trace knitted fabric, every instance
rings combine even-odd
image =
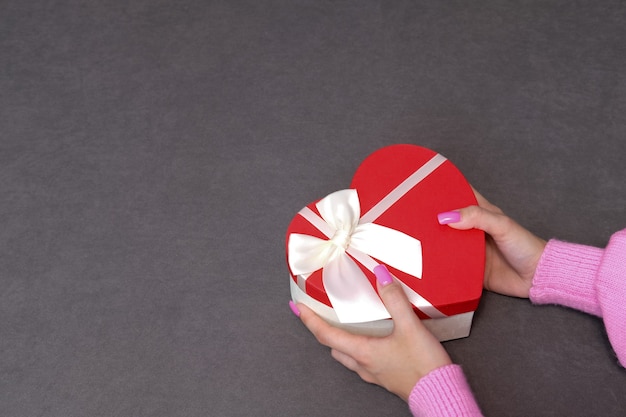
[[[414,416],[443,417],[456,416],[469,417],[482,416],[460,366],[454,364],[439,368],[431,372],[420,380],[413,389],[408,400],[409,407]]]
[[[554,240],[548,242],[537,267],[530,292],[530,300],[536,304],[558,304],[577,309],[602,317],[611,343],[622,366],[626,366],[626,310],[623,306],[626,301],[626,229],[613,234],[606,248],[602,249]],[[449,365],[433,371],[418,381],[411,393],[408,402],[412,414],[417,417],[470,416],[482,416],[460,366],[456,365]]]
[[[626,366],[626,309],[623,305],[626,301],[626,229],[614,234],[604,250],[555,240],[549,241],[537,267],[529,297],[533,303],[540,304],[553,303],[575,308],[603,318],[609,339],[622,366]]]

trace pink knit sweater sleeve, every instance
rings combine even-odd
[[[554,240],[548,242],[537,267],[530,292],[531,302],[538,304],[559,304],[587,312],[603,318],[609,339],[622,366],[626,366],[626,309],[624,305],[626,301],[626,228],[612,236],[606,248],[602,249]]]
[[[447,417],[451,416],[472,417],[478,417],[482,415],[460,366],[452,364],[434,370],[418,381],[411,393],[408,400],[409,407],[413,415],[417,417]]]
[[[626,308],[622,308],[626,300],[626,229],[614,234],[605,249],[597,248],[554,240],[549,241],[540,259],[530,292],[531,302],[538,304],[559,304],[602,317],[611,343],[621,364],[626,367]],[[411,412],[415,416],[441,417],[446,416],[482,416],[460,366],[456,365],[449,365],[431,372],[419,381],[412,390],[408,401]]]

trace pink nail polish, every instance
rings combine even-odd
[[[376,276],[378,283],[383,287],[392,283],[393,279],[386,266],[381,264],[381,265],[376,266],[373,271]]]
[[[300,317],[300,312],[296,305],[293,301],[290,300],[289,302],[289,306],[291,310],[296,317]]]
[[[442,225],[446,225],[452,223],[456,223],[460,221],[461,219],[461,215],[459,211],[447,211],[449,212],[445,212],[438,214],[438,222]]]

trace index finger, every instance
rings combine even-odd
[[[302,304],[296,304],[300,312],[300,318],[303,323],[316,338],[318,342],[333,349],[346,353],[350,353],[363,342],[364,336],[352,334],[346,331],[331,325],[317,315],[310,309],[306,306]]]

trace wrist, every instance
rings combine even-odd
[[[600,316],[601,314],[597,301],[595,281],[595,276],[601,261],[603,250],[598,248],[554,240],[550,240],[546,246],[536,268],[529,294],[532,302],[538,304],[558,304],[577,309],[592,314]]]
[[[422,379],[427,378],[430,374],[453,364],[446,352],[445,355],[446,357],[429,367],[416,370],[409,375],[399,389],[395,393],[407,403],[411,394],[411,393],[416,385],[419,384]]]
[[[443,416],[455,415],[476,416],[482,416],[481,412],[474,399],[470,388],[460,366],[455,364],[451,364],[434,370],[419,381],[411,391],[408,402],[410,410],[416,415]]]

